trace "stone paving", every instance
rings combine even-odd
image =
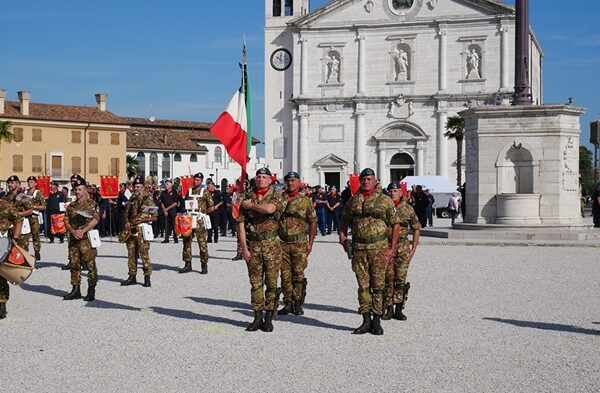
[[[22,287],[12,287],[8,318],[0,322],[0,384],[3,392],[237,392],[274,391],[378,392],[383,390],[421,392],[600,392],[600,265],[597,250],[590,248],[505,247],[423,244],[419,249],[408,274],[412,286],[406,311],[408,321],[384,321],[385,336],[349,334],[362,320],[357,313],[356,284],[349,262],[333,236],[319,237],[309,261],[306,315],[277,318],[274,333],[247,332],[243,329],[251,319],[248,279],[244,262],[231,261],[236,245],[230,236],[210,245],[210,275],[178,274],[182,245],[151,243],[151,255],[155,269],[151,288],[119,286],[127,273],[125,245],[106,240],[98,253],[99,279],[96,302],[62,301],[62,296],[69,288],[69,273],[59,270],[68,255],[65,244],[43,244],[40,267]],[[195,244],[195,269],[200,268]]]

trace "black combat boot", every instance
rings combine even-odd
[[[83,300],[86,301],[94,301],[95,299],[95,283],[94,285],[90,285],[88,288],[88,290],[87,294]]]
[[[178,273],[185,273],[192,272],[192,263],[190,262],[185,262],[185,266],[180,269],[179,269]]]
[[[370,332],[374,335],[383,335],[384,333],[383,329],[380,322],[381,320],[381,316],[374,313],[373,318],[371,325],[371,330]]]
[[[150,275],[145,275],[144,278],[144,282],[143,287],[151,287],[151,282]]]
[[[63,297],[64,300],[70,300],[81,299],[80,285],[73,285],[70,293],[64,296]]]
[[[131,273],[126,281],[121,282],[121,286],[128,286],[137,284],[136,275],[131,275]]]
[[[246,331],[256,331],[258,330],[262,327],[263,323],[263,312],[261,311],[255,311],[255,314],[253,322],[246,328]]]
[[[288,315],[293,312],[293,308],[292,304],[288,304],[286,303],[282,309],[277,312],[277,315],[281,315],[280,316],[284,315]]]
[[[397,320],[403,320],[401,321],[407,320],[407,317],[403,314],[402,309],[403,311],[403,303],[399,303],[395,305],[395,310],[393,318]]]
[[[41,256],[39,251],[36,251],[35,254],[35,258],[36,262],[41,260]]]
[[[4,303],[0,303],[0,319],[2,319],[6,318],[7,312],[6,308],[6,304]]]
[[[294,304],[293,313],[298,316],[303,315],[304,315],[303,307],[301,302],[295,302]]]
[[[201,263],[201,270],[200,274],[208,274],[208,264],[206,263]]]
[[[370,313],[364,313],[363,315],[362,313],[363,319],[363,323],[357,328],[353,331],[353,334],[365,334],[370,331],[371,327],[371,318]]]
[[[72,267],[72,265],[70,261],[69,260],[68,264],[67,264],[61,268],[61,270],[66,271],[66,270],[70,270]]]
[[[386,311],[381,317],[382,320],[391,320],[394,315],[394,307],[392,306],[388,306],[386,309]]]
[[[261,330],[264,332],[272,332],[273,330],[273,326],[272,321],[274,312],[272,311],[266,311],[266,313],[263,325],[262,324]]]

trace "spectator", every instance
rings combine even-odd
[[[593,223],[595,228],[596,228],[600,227],[600,182],[592,195],[592,209]]]
[[[59,189],[59,185],[55,182],[51,184],[51,192],[49,198],[47,199],[46,220],[47,225],[49,228],[51,221],[51,216],[54,214],[61,214],[60,207],[60,203],[65,203],[65,197],[63,193]],[[48,230],[48,236],[50,243],[54,243],[55,236],[51,230]],[[59,238],[60,243],[64,243],[64,233],[63,234],[59,234],[55,235]]]
[[[171,180],[167,179],[165,182],[165,190],[163,190],[160,197],[163,214],[165,225],[165,240],[161,243],[169,243],[170,236],[173,235],[174,241],[176,243],[178,243],[178,239],[175,230],[175,220],[178,202],[178,196],[174,189]]]
[[[427,215],[428,225],[429,227],[433,227],[433,217],[435,209],[435,199],[428,189],[425,189],[425,194],[428,200],[427,211],[426,209]]]
[[[425,194],[421,185],[417,185],[414,189],[413,199],[414,201],[414,209],[422,228],[425,228],[427,225],[427,208],[429,204],[429,200]]]
[[[339,224],[341,213],[341,196],[337,193],[337,189],[334,185],[330,188],[330,192],[327,198],[327,211],[328,215],[327,230],[327,234],[331,234],[332,231],[337,232]]]
[[[448,210],[451,220],[451,224],[453,225],[455,221],[457,214],[459,210],[459,205],[456,193],[453,193],[449,200],[448,205]]]
[[[220,235],[224,237],[227,236],[227,228],[229,221],[229,217],[231,210],[232,204],[230,195],[226,189],[221,190],[221,195],[223,203],[222,207],[220,209]]]
[[[162,209],[161,200],[160,201],[161,192],[156,189],[153,193],[153,200],[155,204],[158,208],[158,219],[152,223],[154,238],[163,237],[165,229],[164,228],[164,222],[165,222]]]
[[[220,191],[216,189],[214,183],[211,179],[207,179],[207,190],[211,193],[213,201],[214,211],[209,214],[211,222],[211,228],[208,232],[207,242],[209,243],[213,242],[214,237],[214,243],[218,243],[219,230],[220,220],[220,210],[224,203]]]
[[[318,226],[320,233],[324,236],[326,235],[327,225],[327,196],[325,193],[325,189],[319,185],[315,186],[315,191],[312,196],[313,204],[315,208],[317,214],[318,220]]]

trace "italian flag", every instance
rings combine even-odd
[[[246,54],[246,48],[244,44],[244,62],[241,66],[242,68],[242,83],[240,88],[236,92],[225,110],[210,128],[210,132],[214,134],[224,145],[230,157],[238,163],[242,168],[242,174],[245,174],[251,146],[252,146],[252,111],[247,71]]]

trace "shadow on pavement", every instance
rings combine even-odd
[[[317,304],[305,303],[302,308],[313,310],[329,312],[334,312],[352,314],[358,314],[358,311],[341,307],[335,306]]]
[[[353,331],[353,328],[346,326],[337,325],[328,323],[312,318],[304,316],[289,315],[287,316],[275,316],[273,319],[274,323],[283,322],[296,324],[300,325],[311,326],[327,329],[342,331]],[[254,312],[249,310],[235,309],[231,311],[250,317],[248,318],[254,318]]]
[[[223,257],[209,257],[209,260],[221,260],[232,261],[232,259],[231,258]]]
[[[120,283],[126,279],[127,278],[126,276],[122,279],[116,278],[111,276],[103,275],[98,275],[98,281],[106,281],[111,282]]]
[[[90,308],[111,309],[119,310],[136,311],[141,311],[141,308],[115,303],[110,302],[97,299],[91,302],[86,302],[86,307]]]
[[[164,264],[156,263],[152,263],[152,267],[153,271],[159,271],[163,270],[178,271],[179,269],[179,267]]]
[[[215,323],[219,323],[232,325],[238,327],[245,328],[247,324],[246,322],[239,321],[227,318],[198,314],[190,311],[171,309],[160,307],[150,307],[151,310],[158,314],[172,317],[185,319],[192,320],[196,320]]]
[[[558,324],[550,323],[517,320],[485,317],[484,320],[499,322],[513,325],[519,327],[531,328],[543,330],[548,330],[572,333],[575,333],[591,335],[596,335],[600,336],[600,330],[596,330],[578,327],[573,325]]]
[[[26,291],[34,292],[63,298],[61,297],[69,292],[56,289],[46,285],[35,285],[23,283],[18,286],[22,289]],[[70,286],[69,289],[70,291]]]
[[[591,323],[596,324],[600,325],[600,322],[593,322]]]
[[[205,304],[210,305],[227,307],[232,308],[248,308],[250,307],[249,303],[245,303],[234,301],[227,300],[223,299],[214,299],[202,297],[186,297],[186,298],[196,302]]]
[[[100,254],[96,257],[99,258],[113,258],[124,259],[128,259],[128,256],[126,255],[100,255]]]
[[[37,261],[35,267],[37,268],[56,267],[61,268],[67,264],[68,262],[61,263],[55,262],[39,261],[38,263]]]

